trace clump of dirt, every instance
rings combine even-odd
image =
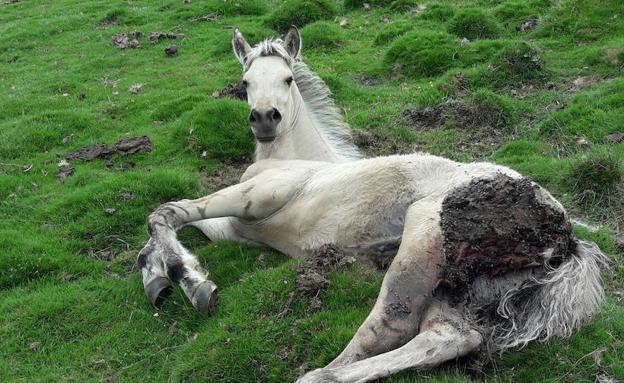
[[[141,45],[137,38],[144,36],[144,33],[139,31],[132,31],[134,32],[123,33],[112,36],[112,42],[114,46],[120,49],[124,49],[131,48],[135,49],[137,48],[141,48]]]
[[[443,249],[446,260],[446,265],[441,277],[441,286],[447,286],[453,295],[464,294],[475,278],[481,275],[487,275],[492,277],[504,275],[509,271],[532,267],[542,267],[546,264],[555,268],[575,250],[576,245],[572,233],[572,228],[562,212],[537,200],[535,187],[527,178],[515,179],[501,174],[492,179],[477,179],[451,193],[443,202],[441,216],[441,225],[444,238]]]
[[[311,308],[320,308],[322,305],[322,301],[320,301],[319,294],[327,290],[330,285],[330,281],[325,277],[326,273],[333,269],[349,265],[355,262],[355,257],[348,255],[336,246],[327,244],[320,247],[301,265],[298,268],[295,283],[295,291],[290,294],[287,303],[284,308],[278,315],[280,319],[292,311],[292,306],[302,296],[312,297]]]
[[[247,101],[247,94],[246,89],[243,84],[242,80],[234,84],[229,84],[224,88],[220,90],[213,93],[213,98],[228,98],[242,100]]]
[[[115,151],[107,145],[103,143],[99,143],[88,147],[84,147],[67,155],[66,158],[69,160],[74,160],[78,159],[84,161],[89,161],[93,160],[97,158],[107,158],[111,156]]]
[[[151,152],[153,147],[151,142],[147,136],[142,136],[119,140],[111,148],[106,144],[102,143],[82,148],[76,151],[69,153],[66,157],[67,160],[81,160],[86,162],[91,161],[97,158],[102,159],[107,159],[116,154],[123,156],[131,155],[142,151]]]
[[[165,54],[169,57],[175,56],[178,52],[178,47],[175,45],[168,45],[164,50]]]
[[[160,42],[161,40],[166,39],[182,39],[186,36],[183,34],[177,34],[169,32],[165,32],[157,31],[155,32],[150,32],[149,36],[149,40],[152,44],[156,44]]]

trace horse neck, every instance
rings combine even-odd
[[[340,162],[345,161],[336,152],[327,139],[323,137],[313,116],[308,110],[298,90],[294,89],[291,96],[293,101],[288,114],[290,120],[282,122],[286,124],[282,129],[283,133],[278,136],[273,142],[267,144],[258,142],[256,144],[255,160],[273,159],[294,160],[308,160],[330,162]]]

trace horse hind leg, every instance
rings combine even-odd
[[[404,345],[392,351],[353,363],[338,367],[315,370],[301,378],[297,383],[361,383],[386,377],[407,369],[422,369],[434,367],[446,362],[469,354],[479,349],[483,340],[479,332],[469,326],[463,318],[461,313],[449,307],[445,301],[434,299],[427,309],[422,321],[420,333]]]
[[[441,268],[441,234],[439,222],[439,211],[441,202],[426,200],[412,204],[407,210],[402,240],[397,254],[389,268],[382,284],[380,294],[371,312],[342,353],[326,367],[331,368],[352,363],[393,349],[406,343],[417,334],[423,313],[431,298]]]

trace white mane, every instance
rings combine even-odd
[[[363,157],[353,142],[349,125],[345,122],[338,108],[331,97],[331,91],[320,77],[313,73],[302,60],[293,60],[284,47],[281,39],[274,38],[265,40],[254,46],[245,58],[244,67],[245,72],[254,60],[260,57],[273,56],[282,57],[292,70],[295,81],[307,108],[315,122],[320,134],[336,155],[348,161],[359,159]]]

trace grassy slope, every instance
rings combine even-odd
[[[195,233],[185,231],[183,238],[207,266],[222,290],[220,311],[210,319],[197,314],[178,291],[158,314],[146,301],[134,263],[135,254],[147,238],[144,217],[162,201],[200,196],[217,188],[214,176],[207,179],[204,172],[228,168],[218,160],[248,154],[252,144],[244,119],[246,105],[238,101],[214,101],[210,94],[240,77],[240,67],[230,53],[228,25],[237,25],[254,41],[274,33],[263,24],[263,16],[238,16],[235,8],[217,22],[193,22],[188,19],[208,13],[218,1],[183,3],[179,0],[139,1],[24,1],[0,6],[0,241],[0,382],[94,381],[219,381],[228,382],[287,381],[296,378],[299,368],[321,367],[343,348],[372,305],[382,276],[358,267],[333,272],[322,310],[311,311],[304,300],[295,306],[292,315],[276,320],[292,288],[296,263],[284,257],[232,243],[210,244]],[[574,184],[566,180],[577,162],[586,157],[606,153],[616,160],[624,159],[624,144],[608,144],[606,134],[624,130],[624,78],[621,74],[624,8],[619,1],[529,1],[519,12],[517,2],[483,1],[439,1],[456,9],[474,5],[494,15],[500,28],[497,40],[477,42],[463,54],[461,64],[434,78],[389,76],[384,61],[387,43],[373,44],[386,22],[425,23],[433,30],[446,31],[448,20],[383,9],[339,11],[350,22],[337,39],[342,49],[304,49],[305,59],[327,82],[356,131],[373,133],[404,150],[413,147],[462,160],[487,159],[509,165],[543,183],[557,194],[571,211],[616,230],[623,212],[614,210],[613,202],[579,204]],[[486,379],[493,381],[593,381],[599,372],[624,380],[624,306],[621,293],[624,270],[620,265],[609,279],[610,295],[598,320],[569,339],[534,345],[502,357]],[[444,86],[458,70],[468,76],[470,93],[486,92],[504,100],[507,114],[503,145],[476,150],[459,148],[465,131],[452,125],[420,134],[397,117],[404,108],[434,105],[450,97],[472,99]],[[510,85],[495,85],[487,69],[500,50],[521,39],[540,47],[552,87],[539,86],[524,98],[510,97]],[[77,173],[63,184],[55,176],[57,162],[72,150],[86,145],[146,134],[152,139],[156,150],[127,159],[115,158],[112,170],[101,160],[73,164]],[[151,45],[143,38],[144,49],[119,51],[110,44],[112,34],[138,29],[144,32],[178,30],[186,34],[177,58],[164,57],[164,43]],[[391,382],[440,381],[467,381],[455,365],[428,372],[402,374]],[[580,232],[581,237],[594,239],[613,257],[620,261],[607,228],[596,234]],[[541,25],[529,33],[514,31],[522,14],[540,16]],[[569,87],[579,75],[611,78],[580,90]],[[97,24],[108,16],[117,16],[117,24],[105,30]],[[366,86],[357,80],[362,76],[379,79],[378,85]],[[131,95],[127,88],[136,83],[145,84],[139,95]],[[604,348],[600,366],[588,353]],[[28,172],[7,164],[33,164]],[[115,254],[111,261],[97,259],[100,254]],[[575,144],[583,136],[591,145]],[[105,208],[116,208],[115,215],[106,214]]]

